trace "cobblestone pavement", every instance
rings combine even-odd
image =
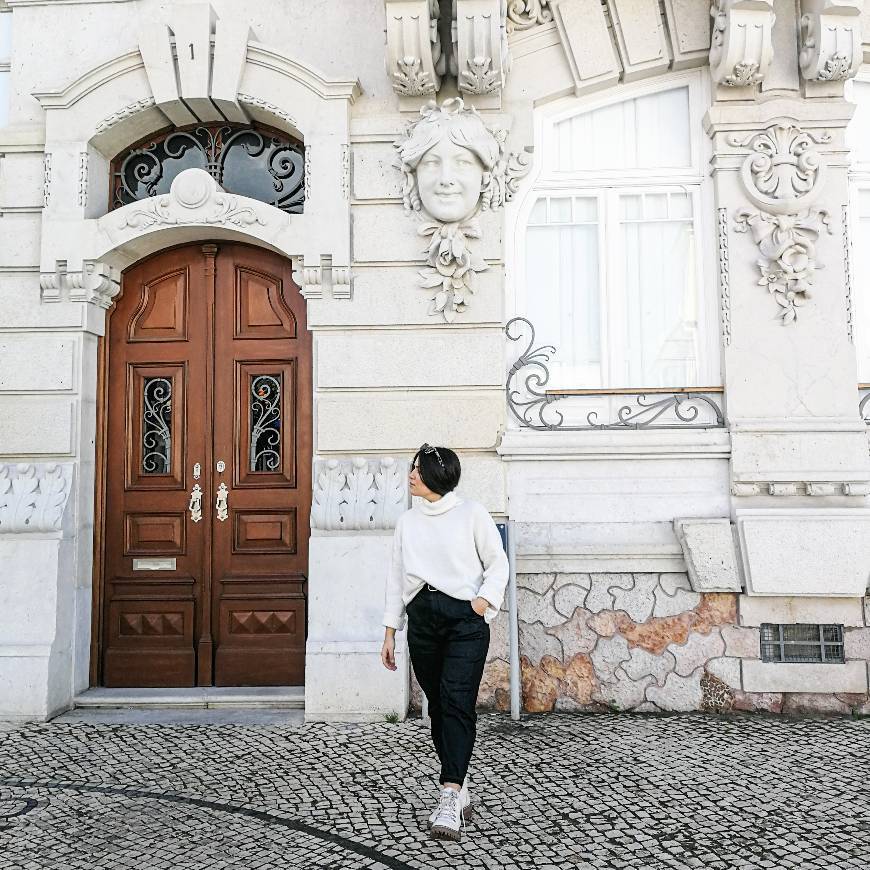
[[[21,726],[0,733],[0,867],[4,870],[119,870],[291,868],[302,870],[372,868],[573,868],[668,868],[864,870],[870,865],[870,720],[550,714],[513,723],[503,715],[481,715],[471,783],[478,816],[459,844],[429,840],[424,823],[437,798],[434,757],[421,721],[357,725],[95,724],[77,720]]]

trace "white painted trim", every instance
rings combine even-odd
[[[531,459],[551,460],[648,459],[729,459],[731,451],[730,433],[723,429],[695,430],[681,430],[571,431],[535,431],[527,429],[513,430],[505,432],[497,451],[504,461],[521,461]]]

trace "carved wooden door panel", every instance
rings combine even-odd
[[[311,341],[305,325],[305,302],[292,280],[290,261],[263,251],[241,246],[223,245],[217,260],[215,320],[216,349],[215,380],[214,460],[225,469],[214,478],[223,509],[214,524],[213,602],[212,607],[216,685],[302,684],[305,637],[304,585],[308,553],[308,514],[311,498]]]
[[[109,686],[300,685],[304,679],[305,593],[311,450],[311,348],[303,300],[292,280],[289,263],[276,255],[240,245],[194,245],[164,253],[135,266],[124,274],[124,291],[110,319],[107,331],[103,603],[103,683]]]

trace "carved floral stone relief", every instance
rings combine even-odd
[[[508,0],[507,7],[507,32],[526,30],[540,24],[550,23],[553,19],[553,12],[550,6],[550,0]]]
[[[521,178],[531,169],[529,153],[510,153],[506,146],[507,132],[503,130],[490,131],[474,108],[466,108],[462,99],[450,99],[439,105],[432,101],[420,110],[420,117],[394,145],[398,153],[398,166],[404,175],[403,198],[407,213],[417,213],[423,219],[416,232],[428,241],[424,252],[427,264],[419,273],[421,286],[432,294],[429,312],[451,322],[465,310],[475,289],[475,276],[489,268],[475,247],[483,234],[478,218],[483,211],[499,208],[514,195]]]
[[[349,460],[330,459],[316,462],[314,472],[314,486],[311,516],[311,528],[325,531],[340,531],[394,528],[398,518],[409,506],[409,490],[405,467],[391,457],[370,460],[363,457],[356,457]]]
[[[816,244],[823,231],[832,232],[829,214],[825,209],[809,208],[823,189],[826,171],[825,161],[814,146],[832,140],[827,132],[816,135],[788,122],[777,122],[765,130],[743,137],[729,136],[730,145],[750,148],[741,168],[741,179],[748,198],[759,210],[741,209],[735,215],[735,231],[751,233],[761,255],[757,262],[760,271],[759,286],[765,287],[780,307],[780,318],[783,325],[795,323],[800,307],[811,297],[816,271],[824,267],[816,260]]]
[[[53,532],[61,531],[63,515],[71,490],[73,464],[58,464],[54,463],[38,464],[0,464],[0,533]]]
[[[175,225],[189,223],[226,224],[243,227],[266,223],[261,210],[253,200],[225,193],[208,173],[199,169],[187,169],[180,173],[172,183],[169,194],[150,198],[144,208],[119,210],[123,215],[118,228],[143,229],[158,225]]]

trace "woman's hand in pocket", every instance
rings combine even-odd
[[[481,597],[476,597],[470,601],[472,608],[477,615],[483,617],[486,610],[490,605],[489,601]]]
[[[395,635],[394,630],[387,629],[385,636],[381,652],[381,659],[384,666],[391,671],[397,670],[395,658]]]

